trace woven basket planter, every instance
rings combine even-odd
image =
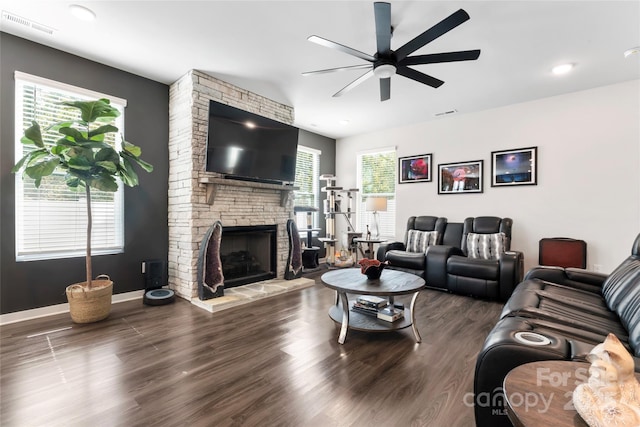
[[[76,323],[90,323],[99,321],[107,318],[110,312],[113,287],[113,282],[109,279],[98,279],[92,280],[92,289],[86,288],[86,282],[75,283],[66,288],[66,294],[69,305],[71,318]]]

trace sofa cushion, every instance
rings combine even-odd
[[[412,229],[407,231],[407,240],[406,247],[409,252],[425,253],[428,246],[431,246],[437,244],[438,237],[439,235],[438,231],[424,231],[416,230]]]
[[[410,252],[399,250],[391,250],[386,253],[385,258],[391,266],[410,269],[417,270],[424,270],[425,266],[426,258],[424,253],[416,252]]]
[[[464,256],[453,255],[448,258],[446,269],[448,274],[456,276],[469,277],[485,280],[497,281],[499,277],[500,267],[498,260],[488,260],[476,258],[468,258]]]
[[[488,234],[468,233],[467,236],[467,253],[470,258],[476,258],[488,260],[492,259],[494,260],[498,259],[505,250],[505,246],[504,242],[505,238],[505,233],[492,233]]]

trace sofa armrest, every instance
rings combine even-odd
[[[427,286],[432,287],[447,289],[447,261],[450,256],[455,255],[459,255],[464,256],[463,252],[458,247],[443,245],[438,245],[434,246],[429,246],[426,251],[426,266],[425,279]]]
[[[385,242],[380,244],[376,253],[376,259],[382,262],[386,261],[385,260],[385,255],[388,251],[393,250],[399,250],[403,251],[406,249],[404,243],[397,241],[394,242]]]
[[[602,285],[609,275],[605,274],[576,268],[567,268],[548,266],[537,266],[529,270],[523,279],[539,279],[592,292],[599,293]]]
[[[499,257],[500,267],[499,296],[502,301],[506,301],[511,295],[516,286],[522,281],[524,271],[524,256],[522,252],[518,251],[506,251]]]

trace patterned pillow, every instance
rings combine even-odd
[[[423,231],[411,229],[407,231],[407,242],[406,247],[408,252],[426,252],[428,246],[436,245],[438,238],[438,231]]]
[[[497,260],[501,254],[505,251],[505,244],[504,246],[505,237],[505,233],[484,234],[468,233],[467,238],[467,250],[469,258],[475,258],[491,260]]]

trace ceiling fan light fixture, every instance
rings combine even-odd
[[[382,64],[374,68],[373,74],[378,78],[389,78],[396,74],[396,66],[395,66],[391,64]]]
[[[640,46],[626,50],[624,53],[624,57],[627,58],[633,55],[636,55],[640,53]]]
[[[557,75],[561,75],[566,74],[571,71],[574,67],[574,64],[570,63],[566,63],[568,64],[563,64],[553,67],[552,72],[553,74]]]
[[[90,9],[86,7],[77,4],[73,4],[69,6],[70,13],[75,17],[81,20],[90,22],[96,20],[96,14]]]

